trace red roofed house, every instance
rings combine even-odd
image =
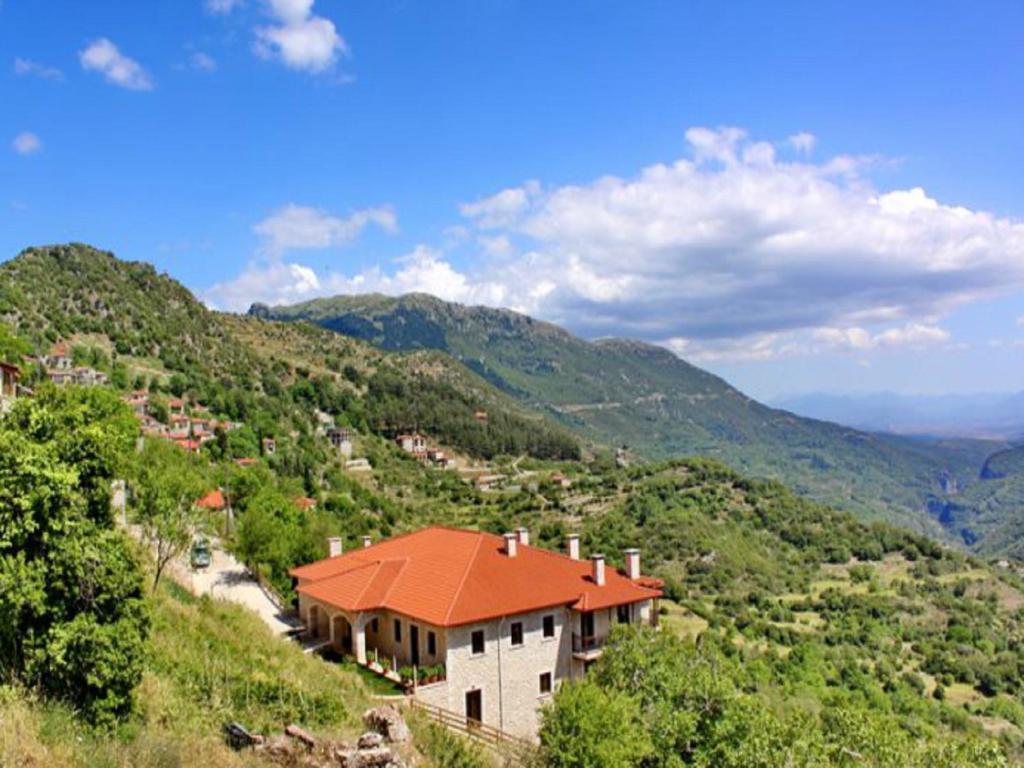
[[[72,370],[73,362],[71,350],[68,344],[63,341],[59,341],[53,344],[45,360],[46,364],[49,368],[64,371]]]
[[[292,570],[299,598],[299,613],[312,634],[325,638],[363,664],[377,656],[386,667],[445,665],[445,680],[417,687],[416,698],[521,737],[535,738],[538,726],[538,708],[550,698],[560,681],[580,678],[589,664],[599,656],[610,629],[616,623],[655,623],[662,582],[641,576],[638,550],[626,550],[626,570],[607,569],[602,555],[593,555],[590,561],[579,560],[579,536],[569,536],[568,556],[531,546],[526,528],[501,537],[486,533],[442,527],[431,527],[373,544],[364,536],[364,547],[342,555],[340,539],[330,539],[331,557]]]
[[[222,511],[226,506],[226,500],[221,490],[217,489],[207,494],[196,502],[196,506],[200,508],[215,511]]]

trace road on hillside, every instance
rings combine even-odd
[[[276,635],[282,635],[302,626],[295,617],[283,615],[275,604],[244,565],[222,549],[218,542],[211,541],[211,565],[204,569],[193,569],[189,566],[187,553],[179,564],[189,580],[193,592],[199,595],[206,594],[213,598],[225,600],[242,605],[257,613]]]

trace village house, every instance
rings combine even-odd
[[[52,345],[48,353],[44,359],[45,365],[49,368],[58,371],[70,371],[73,366],[73,357],[69,345],[63,341],[59,341]]]
[[[507,480],[507,476],[503,474],[482,474],[475,478],[474,483],[477,489],[481,491],[490,491],[495,490],[503,486]]]
[[[403,450],[418,457],[425,456],[427,449],[427,438],[419,433],[413,433],[399,435],[395,440]]]
[[[340,454],[346,458],[350,458],[353,450],[352,437],[352,433],[350,429],[333,427],[327,430],[327,435],[328,439],[332,445]]]
[[[617,623],[656,623],[662,582],[641,575],[639,551],[627,550],[623,572],[609,567],[600,553],[581,561],[578,535],[569,536],[566,555],[531,546],[527,529],[501,535],[436,526],[373,544],[365,536],[361,547],[343,555],[341,538],[329,539],[329,558],[291,570],[299,597],[299,613],[311,635],[328,640],[335,649],[372,668],[397,669],[408,666],[433,670],[428,682],[417,686],[411,695],[424,702],[521,737],[536,738],[539,710],[563,681],[581,678],[590,664],[599,657],[612,627]]]
[[[262,448],[265,455],[270,456],[276,454],[276,440],[271,437],[264,437],[262,440]]]
[[[0,361],[0,413],[5,412],[17,396],[20,373],[19,367]]]

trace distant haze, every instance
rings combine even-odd
[[[889,393],[877,393],[861,395],[844,395],[813,393],[774,399],[770,404],[803,416],[830,421],[861,429],[909,435],[980,437],[1004,439],[1024,439],[1024,392],[1011,393],[959,394],[920,396]]]

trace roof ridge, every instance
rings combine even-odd
[[[386,561],[381,561],[382,568],[384,562],[399,562],[401,565],[380,601],[381,607],[386,606],[388,599],[398,580],[399,575],[400,575],[409,561],[409,557],[397,558]]]
[[[370,563],[375,566],[375,571],[367,580],[363,588],[356,597],[355,601],[356,605],[360,604],[364,596],[375,578],[379,575],[385,561],[381,560],[377,560]],[[342,575],[351,573],[356,570],[360,569],[355,568]]]
[[[447,625],[451,618],[451,615],[465,586],[470,571],[477,558],[481,546],[484,540],[485,533],[481,531],[477,532],[477,542],[472,554],[468,560],[464,573],[460,579],[459,584],[445,614],[445,624]]]

